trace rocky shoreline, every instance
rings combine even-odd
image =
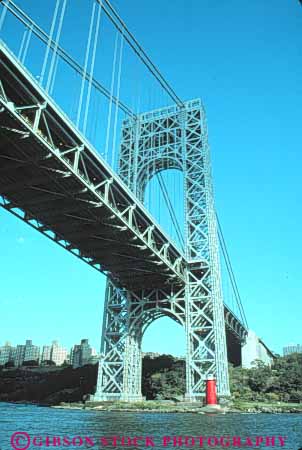
[[[302,413],[302,404],[292,405],[281,404],[273,405],[268,405],[257,403],[253,404],[237,403],[231,404],[227,406],[218,407],[204,406],[194,404],[176,403],[172,403],[166,404],[159,401],[147,401],[149,402],[133,403],[122,402],[116,403],[101,402],[73,403],[62,403],[59,405],[53,405],[52,408],[63,409],[78,409],[90,411],[132,412],[165,413],[183,413],[206,414],[223,414],[230,413],[257,414],[262,413],[269,414],[292,413]]]
[[[112,412],[131,412],[140,413],[144,412],[153,413],[182,413],[205,414],[227,414],[231,413],[250,414],[302,414],[302,404],[290,404],[278,402],[280,404],[269,404],[254,402],[230,402],[226,405],[218,407],[206,406],[197,403],[193,403],[166,401],[147,401],[134,403],[122,402],[91,402],[87,401],[86,403],[80,402],[62,402],[59,404],[51,404],[42,402],[24,401],[8,401],[8,403],[27,405],[35,405],[41,407],[48,407],[58,409]]]

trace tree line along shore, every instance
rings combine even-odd
[[[97,376],[97,365],[88,365],[75,369],[69,366],[27,367],[16,368],[8,367],[0,367],[0,401],[7,402],[33,403],[48,406],[64,406],[83,407],[103,409],[139,409],[160,410],[180,412],[198,410],[199,404],[190,405],[183,402],[185,390],[185,360],[168,355],[161,355],[157,357],[144,356],[143,360],[142,391],[147,401],[136,404],[121,402],[117,403],[93,404],[88,401],[89,395],[94,393]],[[271,368],[257,360],[251,369],[230,366],[230,376],[231,400],[221,399],[221,403],[226,405],[229,410],[233,411],[256,412],[302,412],[302,354],[297,353],[284,357],[277,357]]]

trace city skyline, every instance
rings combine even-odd
[[[52,358],[43,358],[44,348],[47,352],[48,347],[50,350],[55,344],[66,351],[66,356],[70,356],[73,349],[79,344],[72,344],[69,351],[64,347],[60,345],[60,340],[56,339],[52,339],[50,343],[46,344],[44,343],[37,345],[32,344],[40,349],[40,359],[41,361]],[[302,353],[302,344],[290,342],[291,343],[284,344],[282,348],[282,353],[284,357],[292,353]],[[1,349],[6,346],[16,347],[23,344],[15,343],[15,345],[11,339],[5,339],[2,343],[0,340],[0,360],[1,358]],[[142,354],[155,354],[160,355],[166,353],[153,352],[147,351],[143,351]],[[97,355],[98,351],[92,346],[92,355]],[[77,342],[90,341],[86,338],[82,338],[77,340]],[[25,338],[23,341],[33,343],[32,339]],[[278,353],[271,349],[273,353],[278,354]]]
[[[97,363],[99,355],[94,348],[90,346],[88,339],[82,338],[79,344],[73,344],[69,351],[60,344],[58,340],[53,340],[51,344],[35,345],[32,339],[26,339],[24,344],[20,344],[12,345],[10,341],[5,341],[2,346],[0,342],[0,366],[9,363],[13,363],[16,368],[24,365],[24,363],[35,361],[38,365],[51,362],[57,366],[67,363],[73,366],[74,368],[82,366],[89,363]]]
[[[13,346],[15,346],[19,344],[19,342],[15,343],[15,341],[11,339],[7,338],[7,339],[0,340],[0,347],[8,343]],[[43,347],[45,345],[50,345],[54,343],[58,343],[62,342],[62,340],[57,338],[55,339],[51,339],[47,342],[49,343],[42,342],[42,344],[38,344],[39,347]],[[20,340],[24,342],[25,342],[29,340],[33,342],[34,340],[34,339],[26,337]],[[81,341],[83,339],[88,339],[86,338],[80,338],[82,339],[77,339],[77,341]],[[68,347],[67,345],[66,347]]]

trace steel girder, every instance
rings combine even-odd
[[[138,398],[140,394],[140,348],[142,335],[149,324],[161,315],[168,315],[187,328],[187,393],[189,398],[197,398],[203,391],[204,378],[212,369],[217,371],[221,393],[227,392],[224,372],[223,323],[221,316],[219,285],[219,267],[215,258],[215,220],[213,223],[211,182],[202,109],[199,101],[189,102],[183,111],[174,107],[145,114],[124,123],[120,165],[121,182],[64,114],[2,43],[0,43],[1,69],[0,92],[0,205],[96,269],[110,277],[111,288],[107,290],[103,338],[103,357],[101,362],[97,394],[122,398]],[[186,211],[187,216],[186,239],[186,255],[182,255],[143,207],[142,202],[146,183],[155,172],[167,168],[177,168],[185,173]],[[118,300],[121,310],[113,309],[120,339],[110,333],[111,322],[107,322],[109,304],[114,289],[118,289]],[[246,330],[232,312],[225,308],[226,324],[240,340],[244,339]]]
[[[0,88],[0,191],[1,205],[6,209],[98,270],[108,275],[120,286],[135,289],[143,284],[150,287],[166,286],[171,283],[183,283],[185,279],[185,258],[157,225],[143,206],[111,170],[64,114],[53,102],[3,44],[0,44],[0,67],[1,71]]]
[[[156,303],[152,297],[147,297],[143,289],[139,292],[129,291],[120,296],[120,303],[128,312],[128,320],[126,329],[122,321],[119,332],[123,335],[123,352],[119,354],[119,360],[124,362],[124,378],[114,392],[119,398],[136,399],[141,396],[140,385],[140,350],[142,336],[148,324],[162,315],[168,315],[185,327],[187,343],[186,360],[186,395],[188,399],[195,400],[204,395],[206,377],[214,374],[218,383],[218,391],[220,395],[229,395],[229,389],[224,310],[221,288],[218,246],[206,121],[205,114],[200,100],[194,100],[186,103],[184,108],[170,107],[151,112],[127,120],[123,123],[119,171],[121,178],[134,194],[143,202],[146,184],[156,173],[169,168],[180,169],[184,175],[185,227],[186,259],[187,263],[186,280],[182,290],[161,292],[162,300]],[[110,337],[109,319],[112,315],[112,311],[109,307],[111,297],[117,298],[119,290],[109,279],[107,290],[107,298],[104,312],[103,347],[102,363],[100,367],[96,399],[112,399],[110,386],[102,381],[103,377],[112,367],[111,354],[108,350],[113,343]],[[116,369],[116,376],[111,372],[111,387],[121,373],[119,365]],[[152,293],[153,297],[157,295],[156,288]]]

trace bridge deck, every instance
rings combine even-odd
[[[144,288],[166,288],[169,284],[184,285],[186,260],[139,202],[79,132],[72,123],[39,86],[34,79],[2,43],[0,44],[0,204],[45,235],[103,273],[110,275],[120,286],[132,290]],[[240,320],[225,306],[226,325],[242,339],[246,332]]]
[[[24,211],[26,220],[32,225],[38,222],[37,228],[54,239],[98,269],[106,273],[111,273],[121,286],[129,288],[161,286],[173,282],[183,282],[185,262],[181,254],[159,227],[154,224],[154,220],[78,131],[5,47],[1,45],[0,49],[1,63],[1,85],[0,100],[1,104],[0,125],[1,138],[0,149],[0,194],[9,201],[2,200],[4,207],[16,213],[16,207]]]

